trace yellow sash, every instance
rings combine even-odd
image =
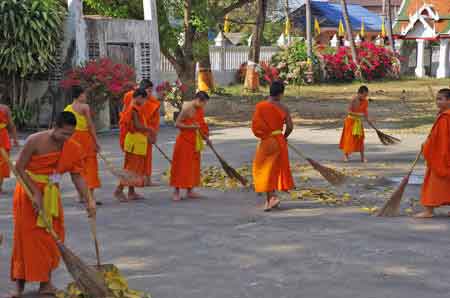
[[[3,129],[7,127],[7,124],[5,123],[0,123],[0,129]]]
[[[354,122],[352,130],[352,135],[358,137],[362,137],[363,135],[363,129],[362,116],[353,113],[349,113],[348,117],[353,120],[354,120]]]
[[[203,138],[199,130],[196,130],[196,137],[195,150],[196,152],[200,152],[204,150],[205,145],[203,139]]]
[[[282,135],[282,130],[276,130],[272,132],[271,135],[272,136]]]
[[[70,112],[74,114],[76,119],[76,127],[75,129],[79,131],[88,131],[88,123],[86,117],[81,114],[76,112],[73,108],[72,105],[68,105],[65,109],[64,111],[66,111]]]
[[[33,181],[39,183],[46,184],[44,189],[43,198],[43,209],[47,220],[45,221],[52,227],[53,225],[53,218],[59,218],[59,195],[60,193],[58,185],[53,182],[49,175],[45,175],[35,174],[31,172],[27,171],[27,173]],[[37,222],[37,226],[43,228],[47,227],[42,217],[43,216],[42,211],[39,215]]]
[[[148,140],[147,136],[139,132],[133,133],[128,132],[126,136],[124,142],[124,151],[133,154],[145,156],[147,153]]]

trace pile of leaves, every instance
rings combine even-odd
[[[349,193],[344,193],[341,195],[334,192],[326,188],[309,187],[298,190],[290,191],[290,198],[294,200],[301,200],[312,201],[320,203],[326,205],[334,206],[339,205],[343,205],[350,202],[353,199]]]
[[[61,82],[61,86],[65,89],[69,89],[75,85],[79,85],[88,90],[90,103],[94,108],[95,111],[99,111],[108,100],[118,100],[122,98],[123,94],[132,88],[135,84],[135,71],[131,66],[114,62],[108,58],[102,58],[97,60],[91,60],[84,65],[73,69],[68,72],[65,79]]]
[[[102,275],[108,289],[112,295],[110,298],[151,298],[151,296],[142,292],[129,289],[128,283],[116,266],[112,265],[103,265],[102,268]],[[58,298],[94,298],[87,295],[80,290],[75,283],[70,283],[65,291],[60,292],[55,296]]]
[[[215,166],[210,166],[202,170],[201,179],[201,184],[203,187],[216,189],[224,191],[234,189],[239,189],[243,188],[242,184],[238,181],[234,179],[229,178],[221,167]],[[249,181],[251,181],[252,171],[251,167],[249,165],[245,165],[236,169],[238,173]]]
[[[396,72],[398,72],[398,63],[399,59],[395,53],[382,46],[378,46],[370,42],[363,42],[357,49],[357,58],[363,78],[368,81],[384,78],[389,75],[395,77]],[[355,73],[357,70],[357,65],[353,62],[350,47],[344,47],[333,48],[327,47],[320,47],[317,52],[323,65],[327,75],[330,80],[342,82],[349,82],[355,79]]]

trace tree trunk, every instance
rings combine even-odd
[[[257,69],[260,59],[260,54],[261,42],[263,35],[264,30],[267,7],[267,0],[257,0],[257,13],[256,24],[253,31],[252,42],[250,49],[248,60],[246,76],[245,83],[245,88],[251,91],[255,91],[259,89],[259,78],[258,74]]]
[[[353,35],[351,24],[349,20],[349,16],[347,7],[346,0],[341,0],[342,10],[345,23],[347,32],[347,37],[350,43],[351,52],[353,61],[357,67],[356,77],[360,79],[362,78],[358,61],[357,56],[356,48],[354,40]]]
[[[393,53],[395,53],[395,46],[393,37],[392,32],[392,16],[391,1],[389,0],[383,0],[387,3],[385,3],[387,17],[385,19],[387,22],[387,31],[390,48]]]
[[[208,33],[207,31],[200,33],[200,40],[198,41],[200,44],[204,44],[206,49],[200,53],[198,61],[199,61],[198,85],[198,90],[207,92],[214,90],[214,82],[213,75],[211,67],[211,63],[209,50]]]

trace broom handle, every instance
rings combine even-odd
[[[217,158],[221,161],[225,161],[224,160],[219,154],[216,150],[211,142],[207,142],[207,144],[213,152]],[[207,139],[205,135],[202,133],[200,129],[198,130],[203,139]]]
[[[155,143],[153,144],[157,149],[170,164],[172,163],[172,161],[164,151]]]
[[[411,175],[414,170],[415,167],[420,159],[421,156],[423,152],[423,146],[422,148],[418,154],[417,154],[416,158],[413,163],[408,174],[408,176]]]
[[[307,160],[311,159],[307,157],[300,151],[294,146],[289,143],[287,143],[289,148],[290,148],[298,155],[302,158],[306,160]]]
[[[105,163],[107,167],[110,171],[114,171],[115,168],[110,161],[106,158],[102,152],[97,152],[97,153],[100,157]]]
[[[101,265],[100,257],[99,246],[97,237],[96,220],[96,215],[89,217],[92,236],[94,241],[96,255],[97,265],[99,268]],[[92,204],[94,201],[92,194],[90,190],[88,190],[88,201]]]
[[[32,192],[29,187],[23,179],[23,178],[12,163],[6,151],[2,148],[0,148],[0,154],[3,159],[7,162],[9,167],[15,176],[20,185],[22,186],[25,191],[26,194],[29,198],[35,205],[36,206],[38,206],[38,203],[34,200]],[[58,236],[51,225],[48,223],[46,215],[45,217],[45,212],[42,208],[38,208],[39,213],[41,213],[41,219],[43,220],[44,224],[52,237],[53,237],[55,241],[59,242],[60,240]]]

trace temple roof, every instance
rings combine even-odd
[[[416,34],[418,35],[422,30],[417,30],[417,26],[422,26],[429,30],[436,37],[444,35],[447,36],[450,34],[450,9],[449,0],[404,0],[400,8],[394,27],[394,33],[404,36],[409,35],[412,39]]]

